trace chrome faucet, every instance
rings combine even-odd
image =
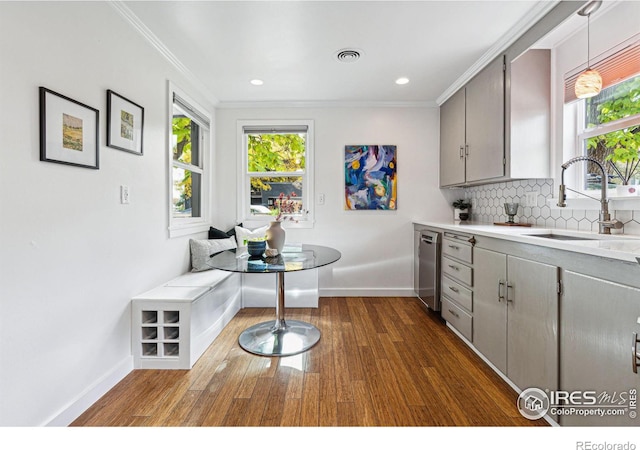
[[[600,206],[599,222],[599,234],[611,234],[611,228],[619,229],[623,227],[623,223],[616,219],[612,219],[608,210],[607,187],[608,178],[606,170],[600,161],[591,157],[585,156],[578,156],[569,160],[562,164],[561,183],[559,187],[559,200],[557,206],[562,207],[566,207],[566,191],[567,189],[592,199],[594,198],[568,188],[564,185],[564,174],[566,169],[573,164],[580,161],[584,161],[591,162],[597,165],[602,173]]]

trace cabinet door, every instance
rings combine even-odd
[[[458,185],[465,183],[465,163],[464,154],[465,132],[465,90],[461,89],[444,103],[440,106],[440,187]]]
[[[474,324],[473,331],[473,342],[476,348],[504,374],[507,375],[507,312],[505,294],[506,296],[506,255],[484,249],[474,248],[474,265],[475,277],[473,315]]]
[[[522,390],[531,387],[554,390],[558,387],[558,267],[531,261],[508,255],[507,262],[508,285],[507,292],[507,374],[510,380]]]
[[[615,396],[625,395],[627,399],[624,403],[629,406],[628,394],[631,389],[640,390],[640,375],[632,371],[632,334],[637,331],[640,335],[640,289],[633,288],[568,271],[563,273],[563,292],[560,310],[562,321],[560,344],[561,358],[560,372],[561,376],[561,389],[567,391],[588,390]],[[622,416],[586,416],[568,415],[561,418],[561,425],[584,425],[639,426],[639,418],[631,419],[628,412]]]
[[[504,117],[505,98],[504,91],[504,60],[501,56],[495,60],[470,81],[466,87],[466,143],[467,147],[466,168],[466,181],[470,182],[505,176]]]

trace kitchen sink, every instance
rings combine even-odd
[[[599,240],[596,238],[577,236],[560,234],[552,233],[545,233],[543,234],[528,234],[525,236],[537,237],[549,239],[562,240]]]

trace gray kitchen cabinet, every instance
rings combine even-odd
[[[499,57],[469,82],[466,88],[466,146],[465,150],[466,166],[466,181],[473,182],[501,177],[505,175],[504,117],[505,93],[505,66],[503,57]]]
[[[474,289],[474,316],[473,345],[520,389],[535,387],[542,389],[558,389],[558,289],[559,271],[558,267],[476,247],[474,251],[474,266],[476,273]]]
[[[640,387],[640,374],[634,372],[634,365],[638,362],[636,357],[640,344],[632,341],[635,333],[640,334],[640,289],[569,271],[562,271],[563,289],[560,310],[562,325],[560,337],[561,361],[561,390],[566,391],[593,391],[598,397],[598,404],[606,410],[619,409],[623,415],[563,415],[560,419],[562,425],[610,426],[640,426],[640,418],[635,417],[637,405],[635,398]],[[602,399],[602,394],[610,398],[609,402]]]
[[[440,129],[440,187],[452,186],[504,176],[504,58],[500,56],[479,73],[463,88],[458,91],[441,106]]]
[[[550,50],[533,49],[525,52],[512,61],[507,61],[504,56],[500,56],[488,65],[464,86],[443,103],[440,108],[440,187],[475,185],[512,179],[549,177],[550,141]]]
[[[473,339],[473,285],[474,281],[473,266],[473,236],[459,233],[445,232],[442,242],[442,262],[441,293],[442,305],[441,314],[444,320],[471,343]]]
[[[507,314],[506,301],[504,297],[507,268],[507,259],[505,254],[479,248],[475,248],[476,274],[474,315],[475,319],[474,340],[474,346],[505,375],[507,372]]]
[[[441,106],[440,111],[440,187],[460,185],[465,183],[465,126],[465,88],[458,91]]]

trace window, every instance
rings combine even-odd
[[[246,121],[239,123],[240,142],[242,146],[240,153],[242,159],[239,165],[242,169],[239,188],[239,222],[265,222],[273,220],[275,215],[282,213],[289,226],[309,227],[312,223],[312,211],[310,211],[313,197],[312,165],[313,161],[313,125],[311,121]],[[287,207],[281,209],[283,202]]]
[[[565,124],[575,123],[575,131],[572,139],[575,150],[574,155],[585,155],[601,161],[608,172],[605,180],[596,164],[588,162],[583,165],[583,170],[576,171],[575,186],[581,190],[600,190],[604,181],[610,189],[622,184],[640,184],[640,167],[638,157],[640,146],[640,42],[636,36],[630,44],[626,43],[606,57],[591,66],[601,73],[603,80],[603,89],[597,96],[577,101],[573,92],[573,86],[580,70],[565,79]]]
[[[638,173],[638,151],[640,147],[640,75],[627,80],[602,90],[598,96],[587,99],[582,102],[582,118],[578,135],[578,144],[583,154],[608,163],[608,187],[624,184],[640,184],[640,173]],[[600,173],[587,166],[587,173],[585,178],[584,189],[600,189],[602,181]]]
[[[170,138],[170,160],[171,164],[170,175],[170,236],[176,236],[194,233],[208,229],[207,219],[209,175],[206,163],[209,155],[210,141],[210,127],[211,119],[204,109],[197,104],[174,86],[170,86],[171,109]]]

